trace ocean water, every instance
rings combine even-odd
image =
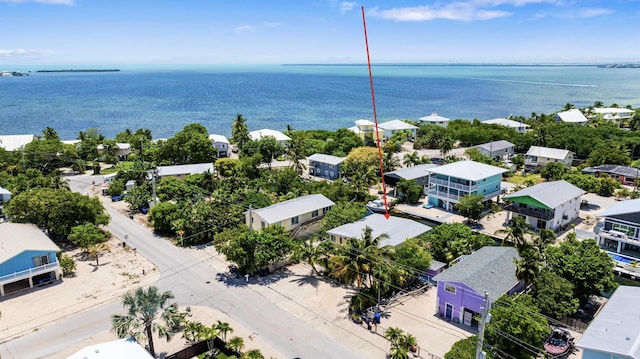
[[[28,77],[0,77],[0,134],[39,134],[47,125],[56,129],[62,139],[75,139],[79,131],[95,127],[108,138],[125,129],[150,128],[155,138],[170,137],[186,125],[195,122],[201,123],[211,132],[229,136],[231,125],[238,112],[247,118],[250,130],[265,128],[284,130],[288,124],[297,129],[334,129],[353,126],[354,121],[363,118],[374,119],[368,69],[363,65],[302,65],[288,66],[271,65],[267,66],[94,66],[89,68],[120,68],[121,72],[53,73],[36,73],[40,69],[61,69],[61,67],[8,67],[0,70],[32,72]],[[589,106],[597,101],[640,107],[640,69],[614,69],[589,66],[408,65],[379,65],[372,68],[378,118],[380,122],[395,119],[417,119],[435,112],[451,119],[488,119],[513,115],[530,116],[531,112],[544,113],[556,112],[569,102],[579,107]]]

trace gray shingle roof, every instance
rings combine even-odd
[[[506,149],[515,147],[515,145],[505,140],[498,140],[500,141],[495,141],[487,143],[482,144],[475,146],[486,150],[487,151],[498,151]]]
[[[350,238],[361,238],[364,230],[368,225],[372,230],[372,237],[375,238],[386,233],[390,237],[379,242],[381,247],[386,245],[397,246],[409,238],[413,238],[429,231],[432,227],[420,223],[409,219],[399,217],[391,216],[387,219],[381,214],[372,214],[358,221],[340,226],[327,231],[328,234],[333,235]]]
[[[271,225],[296,216],[311,212],[315,210],[320,210],[327,207],[333,206],[335,203],[321,194],[312,194],[285,201],[266,207],[254,210],[254,213],[260,216],[267,224]]]
[[[407,180],[411,180],[427,176],[431,173],[430,169],[437,167],[439,165],[431,164],[422,164],[417,166],[408,167],[385,173],[385,176],[390,176],[398,178],[402,178]]]
[[[503,197],[504,200],[507,200],[519,197],[528,196],[554,209],[572,199],[578,196],[585,194],[586,192],[580,188],[573,185],[563,180],[557,181],[545,182],[526,188]]]
[[[502,168],[481,163],[473,161],[460,161],[436,167],[430,170],[433,173],[474,181],[476,181],[507,172],[507,170]]]
[[[347,157],[339,157],[331,155],[323,154],[314,154],[308,157],[308,161],[312,161],[333,165],[337,165],[343,162],[346,158]]]
[[[483,295],[485,291],[489,294],[489,297],[492,302],[502,295],[506,293],[518,284],[519,280],[516,277],[516,268],[514,260],[519,258],[516,249],[512,247],[498,247],[489,246],[481,248],[475,252],[462,258],[459,262],[432,278],[436,281],[457,282],[463,283],[473,289],[478,294]]]
[[[577,347],[584,349],[591,349],[595,351],[640,359],[640,308],[637,304],[640,293],[640,287],[624,286],[619,286],[596,317],[591,323],[577,343]]]
[[[543,157],[547,158],[563,160],[572,152],[568,150],[559,149],[535,146],[531,146],[526,155],[531,156]]]

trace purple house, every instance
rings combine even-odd
[[[514,260],[519,258],[516,249],[512,247],[500,247],[486,246],[471,254],[463,257],[455,264],[433,278],[437,283],[437,292],[436,311],[444,318],[462,323],[469,326],[477,324],[474,317],[482,313],[484,291],[488,292],[490,304],[506,293],[511,294],[521,289],[520,281],[516,277],[516,268]]]

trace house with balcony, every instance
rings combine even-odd
[[[417,120],[419,120],[421,124],[430,124],[439,126],[447,128],[450,121],[450,119],[445,117],[441,116],[434,112],[430,115],[421,117]]]
[[[623,185],[633,186],[639,176],[640,172],[640,168],[633,168],[628,166],[605,164],[597,166],[587,167],[582,170],[582,173],[586,173],[595,175],[597,177],[602,173],[606,174],[614,178],[619,180]]]
[[[515,130],[516,132],[521,133],[525,133],[530,129],[530,125],[517,121],[505,118],[497,118],[493,119],[482,121],[483,124],[489,124],[498,125],[511,128]]]
[[[375,238],[385,234],[390,238],[385,238],[380,241],[379,248],[387,245],[394,246],[398,246],[407,239],[417,237],[429,231],[433,228],[423,224],[406,218],[391,216],[388,219],[382,214],[375,213],[364,217],[360,220],[337,227],[327,231],[330,240],[334,243],[342,245],[346,243],[349,238],[358,239],[362,238],[364,231],[368,227],[372,230],[371,237]]]
[[[172,166],[157,166],[156,174],[158,178],[168,177],[170,176],[175,177],[182,180],[186,178],[186,176],[194,174],[198,174],[207,172],[212,173],[214,172],[214,163],[199,163],[197,164],[171,165]]]
[[[510,158],[515,154],[515,145],[505,140],[500,140],[473,146],[476,148],[485,156],[498,161],[508,160]]]
[[[341,175],[340,169],[340,165],[345,161],[346,157],[340,157],[324,154],[315,154],[308,157],[309,166],[308,167],[309,175],[320,177],[331,180],[339,179]]]
[[[503,200],[508,203],[506,219],[507,224],[512,218],[519,217],[523,217],[535,230],[546,229],[557,230],[561,227],[570,223],[579,217],[579,212],[581,201],[585,191],[563,180],[558,181],[545,182],[526,188],[503,197]]]
[[[592,114],[596,116],[601,116],[605,120],[616,124],[620,126],[626,122],[630,121],[635,115],[635,111],[631,109],[621,108],[608,107],[606,108],[594,108],[591,110]]]
[[[555,117],[555,121],[558,122],[572,123],[582,125],[588,123],[587,117],[578,109],[572,109],[556,113]]]
[[[415,182],[419,185],[423,187],[425,195],[427,193],[427,189],[429,186],[429,178],[431,174],[430,168],[431,169],[439,166],[435,164],[423,164],[404,168],[393,171],[384,173],[385,184],[394,187],[394,196],[397,196],[396,189],[398,182],[402,179]]]
[[[582,359],[640,359],[640,319],[640,308],[637,304],[640,296],[640,287],[620,285],[615,291],[593,319],[576,344],[581,353]]]
[[[216,149],[218,158],[225,158],[229,156],[230,144],[229,140],[225,136],[216,134],[209,134],[209,140],[211,140],[212,144]]]
[[[0,223],[0,296],[24,289],[31,288],[38,285],[60,279],[59,273],[60,269],[56,254],[60,249],[45,233],[32,224],[10,223]]]
[[[620,201],[597,215],[604,219],[604,225],[601,231],[597,234],[596,239],[601,246],[617,253],[623,253],[630,254],[639,252],[633,256],[640,259],[640,199]]]
[[[379,127],[379,125],[377,129],[375,123],[369,120],[364,119],[360,119],[355,121],[356,126],[348,128],[348,129],[356,134],[366,143],[371,142],[376,143],[378,139],[383,140],[385,131]]]
[[[568,167],[571,167],[574,157],[574,153],[568,150],[535,146],[531,146],[525,156],[525,171],[527,172],[540,170],[543,167],[552,162],[561,163]]]
[[[407,140],[411,140],[416,138],[417,132],[418,127],[404,121],[399,120],[395,120],[387,121],[388,122],[379,123],[379,128],[384,131],[383,136],[384,138],[388,138],[392,137],[395,133],[403,131],[408,133]]]
[[[336,204],[321,194],[312,194],[277,203],[270,206],[258,209],[254,209],[244,212],[246,225],[250,227],[254,230],[260,230],[269,226],[281,226],[287,231],[296,231],[293,236],[303,230],[308,232],[312,232],[316,230],[319,224],[319,220]]]
[[[478,194],[483,196],[483,202],[487,201],[502,194],[501,183],[501,178],[503,173],[507,172],[506,169],[473,161],[459,161],[456,162],[428,169],[432,173],[429,179],[430,186],[427,191],[428,199],[428,203],[436,207],[451,211],[455,211],[455,205],[463,196],[471,194]]]
[[[522,289],[521,283],[516,276],[516,266],[514,261],[519,258],[516,248],[510,247],[485,246],[469,255],[463,256],[454,264],[432,279],[437,282],[436,311],[443,318],[461,323],[468,326],[477,326],[477,319],[483,311],[484,292],[488,293],[489,303],[493,303],[501,296],[505,294],[512,294]]]

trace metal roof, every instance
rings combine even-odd
[[[500,141],[495,141],[478,145],[474,147],[476,147],[481,148],[487,151],[498,151],[510,148],[515,147],[515,145],[505,140],[498,140]]]
[[[619,286],[612,295],[607,302],[587,328],[575,346],[584,349],[590,349],[602,353],[616,354],[621,356],[640,359],[640,308],[637,304],[640,293],[640,287],[626,286]]]
[[[604,217],[636,213],[640,213],[640,199],[635,199],[631,200],[627,200],[618,202],[613,205],[607,209],[606,209],[597,215],[599,217]]]
[[[208,171],[213,173],[214,169],[213,163],[201,163],[197,164],[174,165],[170,166],[157,166],[157,173],[159,177],[165,176],[186,175],[203,173]]]
[[[503,247],[487,246],[481,248],[469,255],[465,256],[458,262],[433,278],[435,281],[460,282],[470,287],[478,294],[483,295],[485,291],[488,293],[489,297],[492,302],[510,290],[520,282],[516,277],[516,268],[514,260],[519,258],[518,254],[515,248],[511,247]]]
[[[560,112],[559,111],[556,115],[557,119],[558,119],[563,122],[574,123],[585,123],[589,121],[579,109],[569,109],[571,110]]]
[[[467,161],[460,161],[448,164],[433,168],[430,171],[437,174],[453,177],[474,181],[478,181],[489,177],[507,172],[506,169],[473,161]]]
[[[530,197],[542,203],[552,209],[556,208],[570,200],[586,193],[585,191],[580,188],[575,186],[564,180],[558,180],[560,181],[544,182],[526,188],[503,197],[503,200],[508,200],[526,196]]]
[[[211,134],[207,137],[212,141],[214,142],[225,143],[229,144],[229,141],[225,136],[216,134]]]
[[[420,121],[425,122],[446,122],[450,121],[450,119],[442,116],[440,116],[436,113],[435,112],[430,115],[422,117],[419,118]]]
[[[67,358],[68,359],[109,359],[116,358],[139,359],[151,359],[154,357],[137,342],[132,337],[127,339],[121,339],[109,342],[102,343],[85,347]]]
[[[482,121],[485,124],[492,124],[501,125],[506,127],[515,128],[525,127],[526,128],[531,126],[528,124],[504,118],[495,118],[497,119],[493,119]]]
[[[534,156],[555,159],[564,160],[568,155],[572,153],[571,151],[567,150],[552,148],[535,146],[531,146],[526,155],[529,156]]]
[[[635,111],[630,109],[624,108],[617,108],[609,107],[607,108],[593,108],[592,111],[596,113],[603,114],[631,114],[635,113]]]
[[[273,137],[278,141],[289,141],[292,139],[280,131],[268,129],[260,129],[262,130],[251,131],[249,134],[252,140],[257,141],[264,137],[269,136]]]
[[[3,263],[12,258],[26,251],[50,251],[57,252],[61,250],[54,242],[50,240],[48,236],[33,224],[11,223],[0,223],[0,263]]]
[[[403,168],[393,171],[385,173],[384,176],[390,176],[398,178],[402,178],[407,180],[411,180],[427,176],[431,174],[430,168],[431,169],[439,166],[435,164],[423,164],[414,166]]]
[[[339,157],[331,155],[323,154],[314,154],[308,157],[308,161],[312,161],[333,165],[337,165],[343,162],[346,158],[347,157]]]
[[[35,140],[37,136],[33,134],[28,134],[24,135],[0,135],[0,147],[5,149],[7,151],[12,151],[17,150],[21,148],[27,144]]]
[[[399,217],[391,216],[388,219],[382,214],[375,213],[365,217],[361,220],[340,226],[327,231],[328,234],[349,238],[361,238],[366,227],[372,228],[372,239],[384,234],[389,235],[389,238],[383,239],[379,245],[380,247],[388,245],[396,246],[402,243],[407,239],[416,237],[432,229],[432,227],[423,224],[409,219]]]
[[[285,201],[263,208],[252,210],[255,214],[260,216],[267,224],[275,224],[287,219],[317,210],[320,210],[327,207],[333,206],[335,203],[321,194],[312,194]]]
[[[385,130],[393,131],[398,130],[414,130],[418,129],[418,127],[403,121],[399,120],[395,119],[397,120],[386,121],[388,122],[379,123],[378,127],[381,128]]]

